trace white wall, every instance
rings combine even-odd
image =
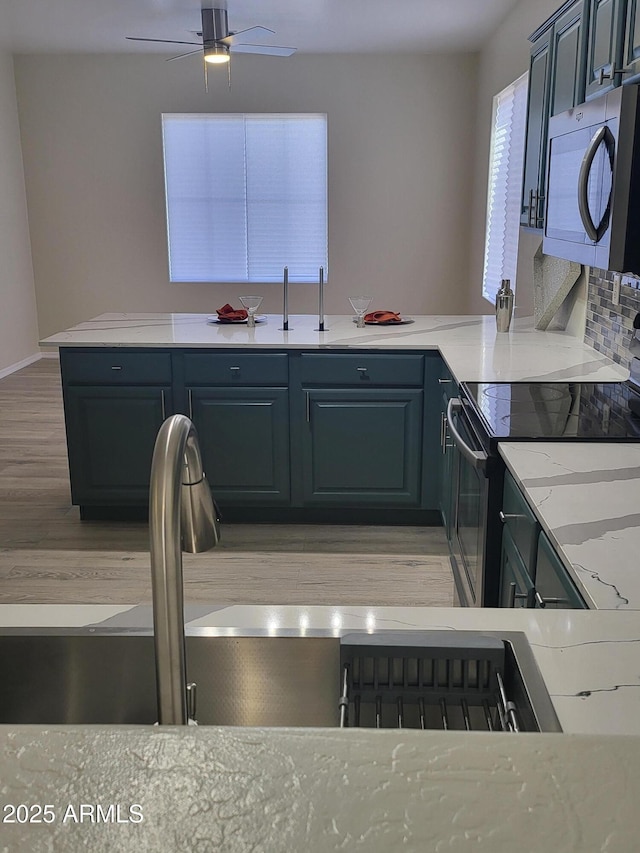
[[[325,293],[326,313],[347,313],[347,295],[365,291],[375,296],[375,306],[410,313],[465,313],[468,270],[469,202],[473,173],[477,56],[470,54],[434,56],[295,56],[289,59],[241,56],[232,61],[232,90],[228,91],[224,69],[218,79],[212,72],[208,96],[204,91],[199,57],[166,63],[162,56],[16,56],[15,61],[40,332],[43,336],[105,311],[212,311],[227,301],[235,303],[243,285],[172,284],[168,281],[160,119],[161,112],[240,111],[315,111],[328,113],[329,179],[329,280]],[[299,284],[290,290],[290,311],[317,311],[316,288]],[[281,286],[263,285],[265,311],[281,310]]]
[[[0,49],[0,376],[9,368],[30,359],[38,352],[35,296],[31,261],[24,181],[12,57],[7,51]]]
[[[528,70],[531,45],[527,37],[560,7],[562,0],[520,0],[484,46],[479,59],[479,79],[477,95],[477,143],[474,162],[473,215],[473,225],[470,237],[470,267],[468,305],[471,313],[492,313],[493,308],[481,295],[482,287],[488,170],[493,96]],[[533,257],[542,240],[534,232],[521,230],[516,288],[516,311],[522,316],[533,314]]]

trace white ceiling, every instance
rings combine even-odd
[[[297,47],[300,52],[316,53],[363,52],[426,52],[477,48],[518,0],[260,0],[227,0],[229,28],[234,31],[257,25],[267,26],[277,32],[270,43]],[[200,26],[200,0],[0,0],[0,44],[16,52],[171,52],[171,45],[148,45],[124,40],[126,35],[189,41]],[[221,7],[225,2],[208,2],[202,5]]]

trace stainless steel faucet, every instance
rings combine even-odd
[[[165,420],[160,429],[156,440],[151,468],[149,520],[158,711],[159,724],[187,725],[188,721],[183,589],[182,550],[192,553],[207,551],[215,546],[219,540],[218,518],[203,470],[196,430],[190,419],[183,415],[174,415]]]

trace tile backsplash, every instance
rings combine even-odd
[[[620,291],[620,300],[618,306],[612,302],[614,273],[596,268],[591,268],[589,272],[585,335],[584,341],[596,350],[605,354],[615,362],[629,368],[630,359],[629,344],[634,333],[633,322],[635,316],[640,310],[640,279],[624,276]]]

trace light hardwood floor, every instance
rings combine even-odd
[[[77,508],[71,506],[58,361],[45,358],[0,381],[0,603],[150,604],[151,598],[147,525],[143,523],[80,522]],[[264,525],[224,524],[219,548],[201,555],[184,555],[185,602],[214,604],[395,605],[451,606],[453,599],[453,585],[442,528],[316,525]]]

